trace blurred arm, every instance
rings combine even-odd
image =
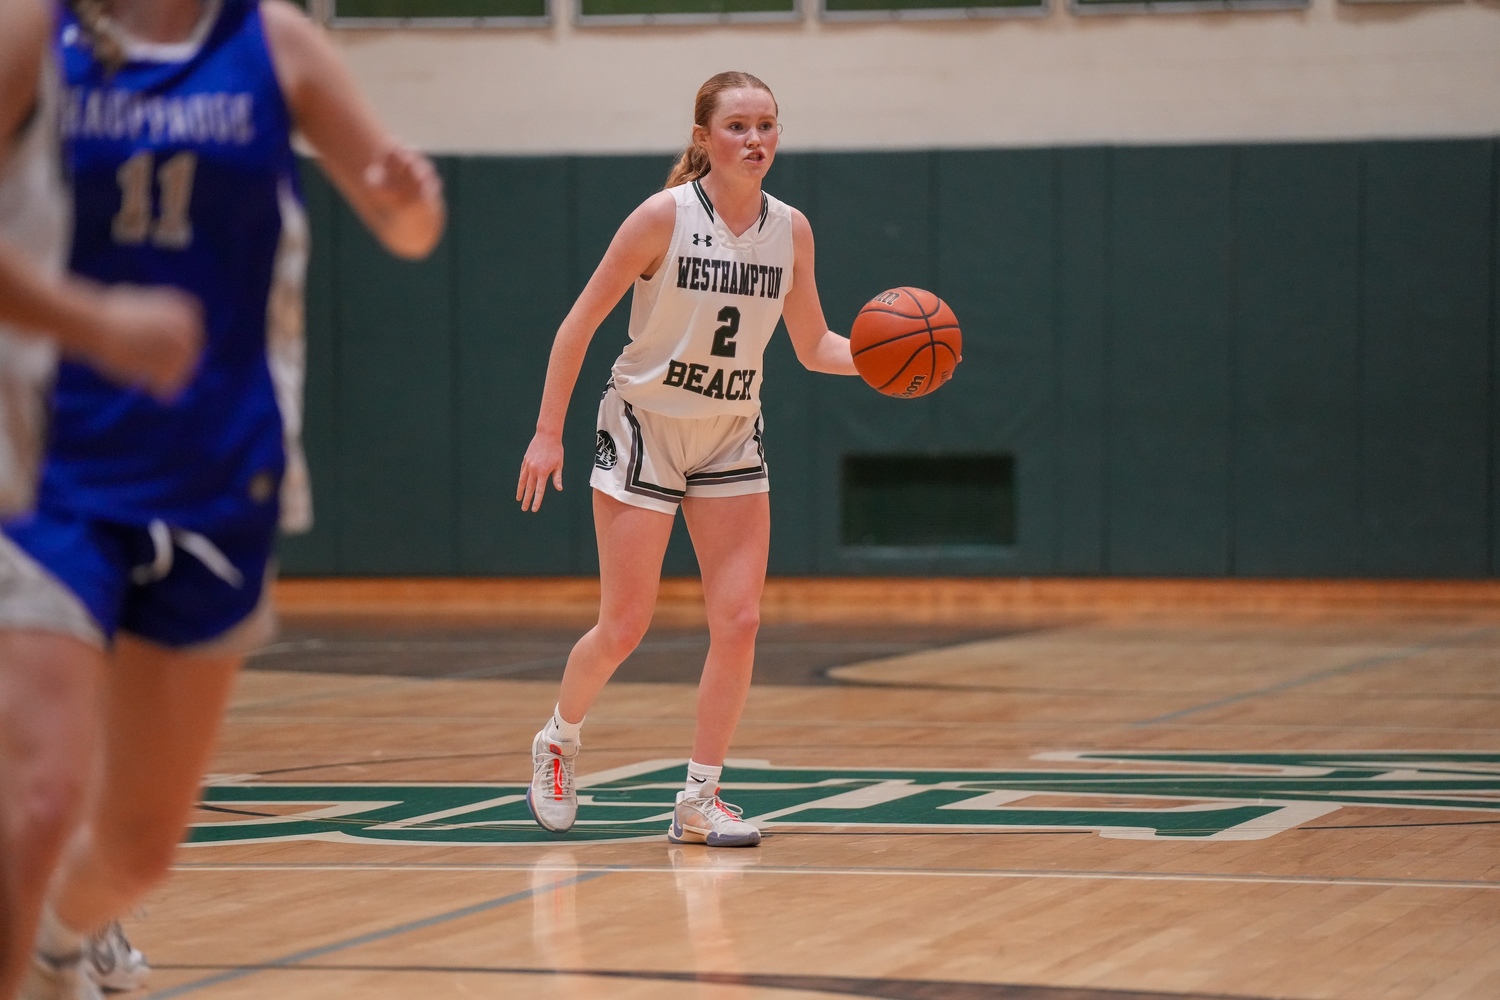
[[[420,153],[402,144],[383,126],[356,87],[353,78],[326,33],[286,0],[266,0],[260,7],[280,86],[296,125],[318,155],[321,168],[374,235],[394,255],[410,259],[424,258],[436,246],[444,229],[446,213],[440,178],[431,162]]]
[[[55,277],[44,273],[15,249],[0,240],[0,320],[20,334],[30,331],[53,338],[64,352],[86,361],[112,380],[125,385],[139,385],[162,400],[172,399],[191,378],[203,340],[201,311],[193,297],[169,288],[103,287],[76,277]]]
[[[37,0],[0,0],[0,163],[10,155],[13,140],[35,111],[43,55],[49,42],[49,22],[46,10]]]
[[[16,334],[53,338],[64,352],[89,362],[118,383],[142,386],[160,398],[171,399],[190,378],[202,342],[202,322],[197,303],[188,296],[166,289],[109,289],[75,277],[51,274],[20,250],[0,239],[0,321]],[[49,42],[50,19],[46,10],[32,0],[0,0],[0,163],[11,154],[13,141],[36,111],[42,57]]]

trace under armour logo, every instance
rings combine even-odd
[[[700,236],[699,234],[693,234],[693,243],[695,246],[700,245],[700,237],[701,239],[702,245],[710,247],[712,246],[712,234]]]

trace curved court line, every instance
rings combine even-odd
[[[530,967],[323,964],[291,966],[236,966],[248,972],[265,971],[409,973],[432,975],[459,974],[478,975],[559,976],[758,987],[771,990],[820,993],[861,997],[871,1000],[1064,1000],[1260,1000],[1264,998],[1239,994],[1162,992],[1105,988],[976,982],[972,981],[827,976],[800,974],[726,973],[604,969],[547,968]],[[185,964],[157,966],[162,969],[193,970],[217,967]]]
[[[484,902],[309,949],[253,966],[235,968],[219,974],[147,994],[142,1000],[167,1000],[213,986],[245,978],[258,972],[290,966],[341,951],[486,912],[610,874],[608,870],[592,870],[561,879],[546,886],[535,887]],[[571,870],[560,868],[534,868],[530,870],[556,871],[567,874]]]
[[[1269,694],[1277,693],[1319,681],[1400,660],[1500,632],[1500,627],[1487,627],[1372,657],[1246,692],[1225,697],[1130,724],[1134,726],[1147,726],[1173,721],[1185,716],[1249,700]]]
[[[1098,871],[1055,869],[1036,870],[884,868],[760,865],[751,860],[698,866],[650,865],[558,865],[521,863],[396,865],[360,863],[337,864],[217,863],[187,863],[173,868],[179,873],[258,871],[354,872],[546,872],[569,873],[583,869],[590,878],[605,874],[664,873],[731,871],[738,874],[849,876],[861,877],[884,876],[906,877],[1189,882],[1409,888],[1500,890],[1500,881],[1314,876],[1243,875],[1179,872]],[[528,898],[536,892],[525,892],[504,901]],[[545,889],[560,888],[570,883],[565,879]]]

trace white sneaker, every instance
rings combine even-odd
[[[743,809],[721,801],[716,788],[712,797],[690,796],[686,790],[678,792],[672,820],[667,836],[670,842],[706,844],[711,847],[754,847],[760,843],[760,830],[742,819]]]
[[[113,921],[85,942],[84,953],[89,974],[98,986],[107,991],[133,991],[143,986],[151,968],[144,955],[128,941],[119,922]]]
[[[544,729],[534,737],[533,748],[534,773],[525,798],[528,809],[538,824],[548,831],[559,833],[566,832],[575,822],[577,810],[577,796],[574,786],[574,764],[581,744],[547,740]]]
[[[84,954],[80,953],[68,961],[58,962],[37,953],[33,954],[31,963],[18,995],[18,1000],[103,1000],[100,990],[89,976]]]

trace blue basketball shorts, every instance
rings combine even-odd
[[[45,508],[4,525],[0,545],[0,627],[59,631],[105,649],[120,630],[162,647],[203,652],[247,652],[268,640],[276,628],[269,595],[274,572],[272,557],[277,525],[257,523],[205,534],[183,530],[156,520],[145,526],[127,525]]]

